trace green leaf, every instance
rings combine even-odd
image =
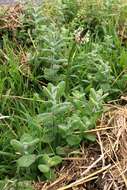
[[[36,139],[30,142],[24,142],[23,144],[25,153],[32,153],[36,147],[36,144],[40,141],[39,138],[36,138]]]
[[[49,68],[45,68],[44,71],[44,78],[50,81],[55,81],[57,76],[58,69]],[[55,77],[54,78],[54,76],[55,76]]]
[[[56,152],[58,155],[62,155],[62,156],[66,155],[66,148],[64,147],[59,146],[57,147],[56,148]]]
[[[51,167],[55,166],[61,163],[62,162],[62,158],[59,156],[55,156],[51,158],[50,159],[48,163],[50,167]]]
[[[38,122],[39,123],[45,125],[52,125],[53,123],[54,117],[52,113],[50,112],[48,113],[46,113],[38,114],[36,118]]]
[[[12,140],[11,140],[10,144],[12,145],[16,152],[17,151],[21,153],[24,153],[24,147],[22,143],[21,142],[14,139]]]
[[[84,124],[85,124],[86,127],[85,130],[89,130],[92,125],[93,127],[93,119],[91,122],[91,119],[89,117],[85,116],[82,118]]]
[[[90,91],[90,98],[91,96],[92,100],[97,101],[98,99],[98,94],[96,93],[99,93],[95,91],[94,88],[91,88]]]
[[[28,134],[24,134],[21,138],[19,143],[21,143],[23,148],[23,151],[21,152],[26,153],[27,152],[32,153],[34,149],[36,144],[40,141],[39,138],[32,139],[34,138],[32,136]]]
[[[40,164],[39,166],[38,164],[38,169],[43,173],[48,173],[50,171],[50,167],[44,164]]]
[[[98,108],[99,108],[99,102],[95,101],[91,96],[90,98],[90,102],[91,100],[92,104]]]
[[[81,137],[78,135],[70,135],[72,136],[68,136],[66,140],[69,145],[74,146],[75,145],[79,145],[81,141]]]
[[[47,87],[50,92],[52,92],[55,88],[56,90],[56,85],[55,87],[52,83],[48,83],[48,87]]]
[[[33,141],[33,137],[29,134],[25,133],[26,134],[23,134],[20,140],[21,143],[25,142],[29,142]]]
[[[56,137],[55,132],[53,129],[45,129],[43,130],[42,141],[45,143],[50,143],[54,141],[55,137]]]
[[[35,161],[36,159],[36,155],[25,155],[21,157],[17,160],[18,167],[22,167],[26,168],[31,166]]]
[[[62,81],[58,84],[57,88],[57,92],[56,97],[58,99],[64,95],[65,91],[65,83],[66,82]]]
[[[47,155],[49,154],[44,154],[42,160],[43,158],[43,162],[46,164],[48,164],[48,163],[50,159],[51,158]]]
[[[85,133],[84,138],[90,141],[95,142],[96,140],[96,135],[92,134],[88,133],[90,134],[86,134]]]
[[[57,115],[60,114],[64,114],[71,111],[72,106],[70,102],[63,102],[65,103],[61,103],[56,105],[52,107],[52,110],[53,114]]]
[[[44,86],[43,87],[43,92],[46,97],[50,99],[52,99],[52,95],[49,89]]]
[[[67,125],[62,125],[62,124],[58,126],[59,132],[62,137],[66,137],[68,135],[69,129]]]
[[[71,118],[71,128],[73,131],[76,130],[83,130],[87,129],[86,125],[84,124],[80,117],[79,117],[75,115]]]
[[[23,144],[28,146],[29,148],[32,147],[33,147],[40,141],[39,138],[36,138],[36,139],[30,142],[24,143]]]
[[[44,174],[45,177],[49,180],[55,180],[56,176],[54,170],[52,169],[50,169],[49,172],[45,173]]]

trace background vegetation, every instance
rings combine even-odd
[[[116,0],[97,1],[73,0],[58,0],[52,1],[44,1],[42,7],[34,7],[29,5],[23,9],[17,18],[20,24],[15,30],[4,28],[5,20],[1,19],[0,38],[0,100],[0,162],[0,174],[1,184],[1,189],[8,189],[12,186],[20,188],[18,181],[25,180],[42,180],[46,179],[50,180],[55,178],[55,168],[60,166],[64,157],[74,153],[79,147],[82,142],[90,143],[96,141],[96,136],[90,133],[84,132],[96,127],[96,123],[100,117],[103,111],[103,103],[117,99],[122,95],[126,93],[127,85],[127,73],[126,58],[127,54],[126,45],[126,26],[127,6]],[[8,179],[14,179],[9,182]]]

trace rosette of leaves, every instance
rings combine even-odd
[[[58,165],[62,162],[62,158],[59,156],[55,156],[51,157],[50,158],[48,154],[44,154],[40,160],[39,162],[40,162],[38,166],[38,168],[40,171],[41,172],[42,172],[47,179],[51,179],[55,178],[55,176],[54,167]]]
[[[34,150],[36,149],[36,145],[38,144],[40,140],[38,138],[34,139],[33,138],[33,137],[28,134],[24,134],[20,139],[19,141],[15,139],[11,140],[11,144],[16,152],[17,153],[20,155],[20,158],[17,159],[17,167],[18,169],[23,168],[30,168],[32,164],[36,163],[35,164],[35,166],[37,166],[40,171],[41,172],[42,172],[44,176],[48,179],[52,179],[55,177],[54,168],[54,167],[62,162],[62,158],[59,156],[50,156],[47,154],[34,154]]]
[[[34,154],[33,153],[36,148],[36,146],[39,142],[40,141],[39,138],[35,138],[35,140],[31,135],[27,134],[23,134],[25,135],[21,136],[20,140],[16,140],[16,139],[11,140],[11,142],[10,142],[16,153],[17,153],[21,156],[20,157],[17,161],[17,164],[18,168],[24,167],[25,168],[30,167],[36,160],[36,155]]]

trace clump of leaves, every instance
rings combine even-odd
[[[42,172],[47,179],[52,179],[56,176],[55,175],[53,168],[54,167],[61,163],[62,162],[62,158],[60,156],[56,156],[50,157],[46,154],[44,154],[42,158],[41,158],[39,162],[41,163],[38,165],[38,170],[39,168],[40,172]]]
[[[52,179],[54,176],[55,175],[53,169],[51,168],[61,163],[62,162],[62,158],[60,156],[56,156],[56,155],[51,157],[50,158],[48,154],[35,154],[34,151],[37,147],[38,142],[39,144],[40,139],[36,138],[32,139],[34,138],[32,136],[28,134],[24,134],[20,139],[20,141],[19,141],[15,139],[11,140],[11,144],[15,151],[15,154],[19,154],[20,156],[17,160],[17,169],[20,175],[20,169],[22,168],[26,168],[26,169],[30,168],[33,164],[37,165],[38,169],[42,172],[47,179]],[[38,163],[38,159],[39,161],[39,166]]]
[[[65,84],[64,82],[60,82],[56,87],[51,84],[48,84],[48,88],[44,87],[44,93],[50,104],[47,109],[47,112],[38,115],[37,118],[42,124],[43,126],[43,135],[42,140],[46,143],[50,143],[54,144],[55,142],[55,146],[62,145],[62,143],[67,144],[71,146],[75,145],[79,145],[82,140],[86,138],[87,139],[89,135],[84,135],[85,130],[88,130],[95,127],[97,119],[98,119],[102,111],[102,107],[103,101],[106,95],[103,95],[103,91],[101,90],[97,91],[97,92],[93,89],[90,90],[89,100],[86,99],[85,94],[78,91],[74,91],[72,96],[66,101],[63,102],[62,98],[65,96]],[[95,139],[95,137],[93,137],[93,142]],[[91,139],[92,141],[92,136]]]
[[[31,169],[42,172],[44,176],[48,179],[55,178],[54,170],[54,166],[55,167],[62,162],[62,157],[64,150],[67,146],[74,148],[75,147],[79,147],[80,143],[85,140],[94,141],[96,140],[96,136],[90,133],[84,133],[87,131],[95,127],[97,119],[99,118],[103,110],[103,101],[107,94],[103,95],[103,91],[101,90],[96,91],[93,89],[90,90],[90,94],[88,100],[83,92],[77,91],[74,90],[72,94],[67,99],[65,91],[66,87],[64,80],[62,81],[56,86],[52,85],[54,84],[49,83],[47,87],[43,87],[43,94],[45,98],[43,102],[44,109],[42,113],[37,114],[37,116],[33,118],[38,124],[41,128],[41,134],[40,138],[31,135],[26,133],[21,136],[20,140],[12,139],[10,143],[13,148],[15,152],[16,161],[17,165],[17,171],[20,175],[22,168],[26,169],[31,168]],[[44,150],[39,148],[44,146]]]

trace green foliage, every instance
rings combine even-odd
[[[21,137],[20,141],[16,140],[15,139],[11,140],[11,144],[15,150],[16,151],[17,151],[22,154],[28,154],[32,152],[33,152],[33,150],[37,147],[35,147],[37,143],[38,145],[39,139],[40,138],[34,138],[33,140],[32,136],[28,135],[30,134],[25,134]]]
[[[75,17],[77,14],[79,8],[79,4],[77,0],[62,0],[63,8],[63,13],[65,20],[66,23],[68,23],[72,21]]]
[[[0,52],[0,114],[3,116],[10,116],[0,120],[0,129],[1,133],[0,142],[0,179],[11,178],[26,180],[32,180],[37,178],[50,180],[55,177],[55,168],[62,163],[62,158],[72,151],[79,148],[82,142],[95,142],[96,136],[88,131],[94,128],[103,111],[103,102],[117,98],[126,91],[127,87],[126,81],[127,77],[126,54],[127,56],[126,44],[122,43],[118,35],[119,22],[125,23],[126,7],[121,7],[119,3],[115,1],[102,1],[100,5],[96,1],[58,0],[52,1],[48,0],[43,2],[43,7],[27,7],[20,16],[22,27],[15,30],[15,40],[12,40],[8,32],[10,31],[4,31],[4,35],[0,38],[1,47]],[[10,184],[6,187],[11,188],[16,184]],[[24,54],[26,62],[21,59]]]
[[[0,182],[0,190],[11,190],[9,189],[14,190],[33,190],[33,188],[31,184],[31,182],[27,181],[19,182],[15,180],[3,180],[1,181]]]
[[[37,151],[35,155],[34,153],[33,155],[35,148],[38,148],[37,145],[38,144],[40,140],[37,138],[33,140],[32,136],[31,136],[28,134],[24,134],[20,139],[20,141],[16,140],[15,139],[11,140],[11,144],[13,147],[15,151],[15,154],[19,154],[20,156],[21,157],[17,158],[17,170],[20,174],[20,172],[22,168],[27,168],[25,169],[31,168],[34,164],[35,166],[37,165],[39,170],[43,173],[46,178],[51,179],[55,175],[53,171],[52,167],[54,167],[62,162],[62,158],[60,156],[56,156],[56,155],[51,157],[47,154],[37,153]],[[39,160],[39,164],[38,166],[38,162]],[[48,137],[49,139],[49,136]]]
[[[35,155],[26,155],[22,156],[22,157],[18,159],[17,163],[19,168],[21,167],[26,168],[30,167],[32,163],[33,164],[34,163],[36,158]]]
[[[58,145],[58,140],[59,138],[59,143],[62,144],[62,139],[65,143],[65,141],[71,146],[75,145],[79,145],[82,140],[85,136],[83,134],[84,131],[95,127],[96,123],[96,122],[102,111],[102,106],[104,98],[108,95],[104,95],[102,90],[97,91],[97,92],[93,89],[90,90],[90,93],[89,100],[86,99],[85,94],[78,91],[74,91],[72,95],[67,99],[69,100],[65,102],[63,102],[62,98],[65,93],[64,91],[65,87],[65,84],[62,80],[57,86],[57,87],[49,83],[47,89],[45,86],[44,89],[44,93],[47,99],[47,101],[51,102],[51,104],[47,109],[47,113],[43,113],[38,115],[37,117],[38,123],[39,121],[42,126],[43,124],[43,129],[44,133],[42,137],[42,141],[46,143],[51,143],[55,142],[56,145]],[[76,136],[75,132],[78,133],[80,134]]]
[[[52,168],[52,167],[56,166],[62,162],[62,160],[60,156],[56,156],[50,157],[46,154],[44,154],[42,158],[42,162],[41,160],[42,163],[38,165],[38,170],[39,168],[40,172],[42,172],[46,178],[51,179],[53,179],[55,176],[55,174]]]

